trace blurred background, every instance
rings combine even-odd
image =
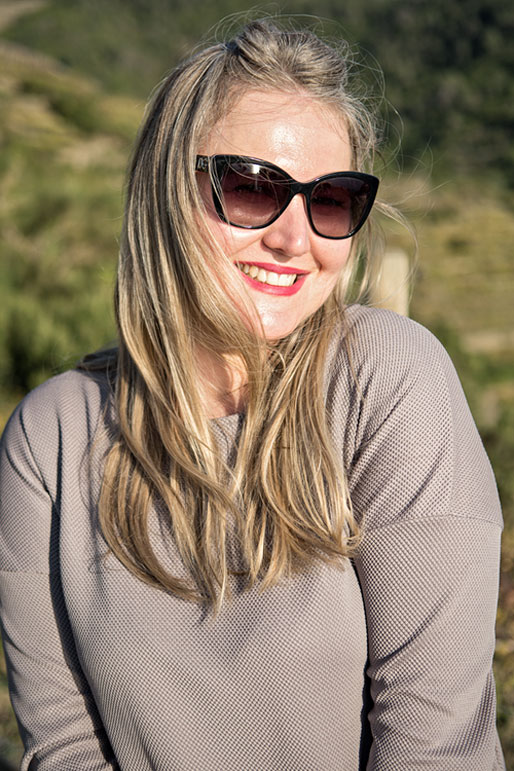
[[[430,328],[442,341],[453,357],[497,476],[506,522],[497,633],[496,667],[499,728],[509,769],[514,767],[514,452],[514,76],[514,4],[509,0],[345,0],[292,0],[258,7],[253,16],[268,13],[305,14],[301,21],[331,39],[345,37],[359,52],[365,67],[359,74],[375,94],[386,93],[380,107],[385,127],[379,173],[382,197],[400,206],[417,229],[419,253],[411,291],[409,315]],[[72,365],[85,352],[96,349],[115,337],[111,300],[123,198],[124,168],[150,90],[174,64],[204,36],[223,36],[232,19],[213,30],[221,18],[249,10],[242,0],[0,0],[0,430],[20,397],[44,379]],[[0,761],[16,764],[22,754],[8,698],[5,668],[0,655]],[[399,228],[387,228],[388,249],[413,251],[411,238]]]

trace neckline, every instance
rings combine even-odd
[[[213,423],[220,424],[226,423],[230,424],[244,416],[246,414],[243,412],[234,412],[236,413],[231,413],[227,415],[224,415],[208,419]]]

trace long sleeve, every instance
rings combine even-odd
[[[0,603],[4,646],[8,669],[12,701],[25,747],[21,769],[81,771],[105,771],[116,767],[89,688],[79,664],[63,596],[60,573],[58,540],[59,520],[58,484],[53,480],[44,478],[28,438],[26,421],[31,422],[31,414],[42,414],[29,406],[26,417],[23,405],[14,414],[4,434],[0,451]],[[50,414],[39,422],[40,445],[45,451],[45,459],[53,455],[53,467],[58,474],[60,446],[58,421]]]
[[[373,739],[367,771],[395,771],[399,768],[456,771],[499,771],[504,765],[495,727],[495,694],[492,667],[495,615],[497,602],[501,513],[491,469],[451,362],[438,342],[422,328],[381,312],[378,323],[355,330],[358,391],[354,396],[362,404],[354,427],[350,480],[354,510],[363,527],[362,547],[355,562],[365,605],[372,705],[369,718]],[[366,357],[360,357],[358,346],[366,350]]]

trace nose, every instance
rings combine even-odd
[[[284,212],[270,225],[263,232],[262,241],[265,246],[274,251],[291,257],[304,255],[310,248],[311,231],[307,216],[305,199],[303,195],[297,194],[292,199]]]

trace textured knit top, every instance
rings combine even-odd
[[[198,606],[135,579],[107,550],[96,523],[102,457],[113,421],[110,390],[103,375],[74,371],[57,376],[32,392],[15,411],[4,433],[0,457],[0,594],[4,641],[13,705],[26,749],[21,769],[64,771],[358,771],[494,771],[505,769],[495,727],[495,694],[492,670],[501,516],[492,472],[451,362],[436,338],[417,324],[388,312],[355,306],[348,309],[348,347],[339,334],[326,362],[326,401],[332,437],[347,473],[354,510],[365,534],[359,555],[342,570],[321,564],[266,591],[237,592],[215,621]],[[180,574],[181,563],[158,512],[149,524],[164,565]],[[231,451],[245,415],[232,415],[213,421],[221,452]]]

